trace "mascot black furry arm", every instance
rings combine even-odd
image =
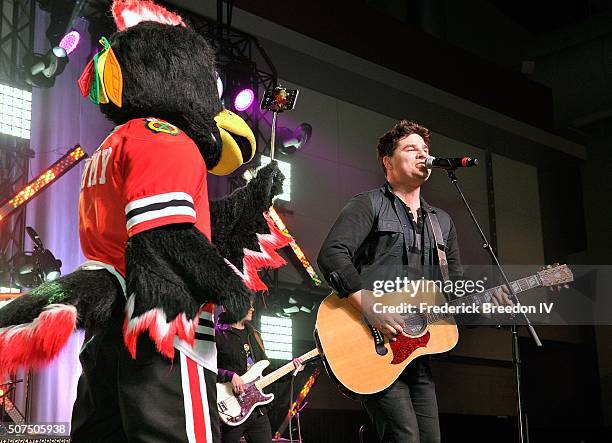
[[[266,213],[274,196],[280,192],[283,178],[275,163],[262,169],[248,185],[216,203],[207,201],[206,171],[225,175],[252,158],[255,152],[254,135],[241,118],[223,109],[217,95],[214,53],[204,38],[184,25],[181,18],[148,1],[114,0],[113,13],[119,31],[109,41],[102,39],[103,48],[88,65],[78,82],[81,89],[117,126],[89,159],[83,173],[79,209],[81,246],[89,261],[73,273],[38,288],[0,309],[0,373],[10,373],[19,368],[42,366],[58,354],[75,328],[85,328],[90,335],[104,328],[117,304],[125,304],[124,342],[134,359],[139,335],[147,332],[161,354],[172,360],[175,349],[192,348],[201,334],[202,324],[209,324],[214,303],[222,304],[236,320],[245,315],[252,292],[267,289],[257,275],[258,269],[285,264],[276,251],[291,240],[279,231]]]

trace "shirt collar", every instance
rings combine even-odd
[[[429,213],[436,213],[435,209],[427,203],[423,197],[421,195],[420,199],[421,209],[426,212]],[[391,198],[395,198],[397,196],[393,193],[391,185],[387,182],[385,182],[385,183],[381,188],[382,191],[387,194],[387,196]]]

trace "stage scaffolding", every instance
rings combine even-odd
[[[35,4],[34,0],[3,0],[0,4],[0,84],[24,90],[31,91],[30,87],[25,83],[21,70],[22,60],[25,55],[32,53],[34,40]],[[28,139],[21,138],[5,134],[0,134],[0,203],[3,203],[27,183],[29,160],[33,156]],[[14,256],[23,250],[25,222],[25,205],[4,220],[0,220],[0,272],[6,270],[6,266]]]

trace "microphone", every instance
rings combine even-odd
[[[470,167],[475,166],[479,163],[477,159],[473,159],[469,157],[451,158],[437,158],[432,156],[428,156],[425,160],[425,166],[429,169],[437,168],[444,169],[454,169],[462,167]]]

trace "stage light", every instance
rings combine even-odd
[[[5,85],[0,84],[0,133],[26,139],[30,139],[31,117],[31,106],[32,96],[31,92]]]
[[[289,202],[291,198],[291,163],[283,161],[276,159],[280,170],[285,178],[283,184],[283,193],[275,198]],[[269,164],[271,160],[270,157],[261,155],[260,165],[263,166]]]
[[[301,123],[298,127],[293,130],[286,127],[280,127],[277,131],[277,136],[275,145],[275,149],[286,155],[294,154],[297,151],[303,149],[309,140],[312,134],[312,126],[307,123]]]
[[[25,56],[23,62],[25,73],[25,79],[28,84],[39,87],[53,87],[56,77],[62,73],[68,62],[68,58],[67,51],[62,47],[58,46],[54,46],[44,55],[36,53],[30,54]]]
[[[16,259],[14,276],[15,282],[19,287],[32,288],[38,286],[44,282],[57,279],[61,274],[60,270],[62,264],[61,260],[56,259],[52,253],[47,249],[40,251],[35,251],[31,253],[24,253]]]
[[[33,252],[25,252],[18,256],[14,265],[14,278],[17,286],[30,288],[35,287],[45,282],[53,281],[61,275],[61,268],[62,264],[61,260],[56,259],[50,250],[46,249],[38,233],[31,227],[27,225],[26,230],[28,235],[32,240],[34,244]]]
[[[63,175],[80,161],[87,156],[81,147],[77,145],[37,177],[31,181],[21,190],[0,207],[0,220],[4,219],[12,212],[24,204],[35,196],[42,190]]]
[[[255,97],[253,90],[249,88],[246,88],[239,91],[236,95],[234,99],[234,109],[240,112],[244,111],[251,107],[254,101]]]
[[[77,30],[72,30],[65,35],[60,42],[58,46],[65,50],[67,55],[71,54],[75,50],[78,45],[80,41],[80,34]]]
[[[292,319],[280,318],[262,315],[260,320],[261,322],[261,333],[267,356],[272,359],[288,360],[292,360],[293,356],[292,347]]]
[[[315,308],[315,303],[310,292],[297,288],[289,292],[287,290],[279,291],[275,290],[270,292],[270,296],[268,308],[271,312],[275,312],[277,317],[286,318],[291,318],[301,313],[310,314]]]

